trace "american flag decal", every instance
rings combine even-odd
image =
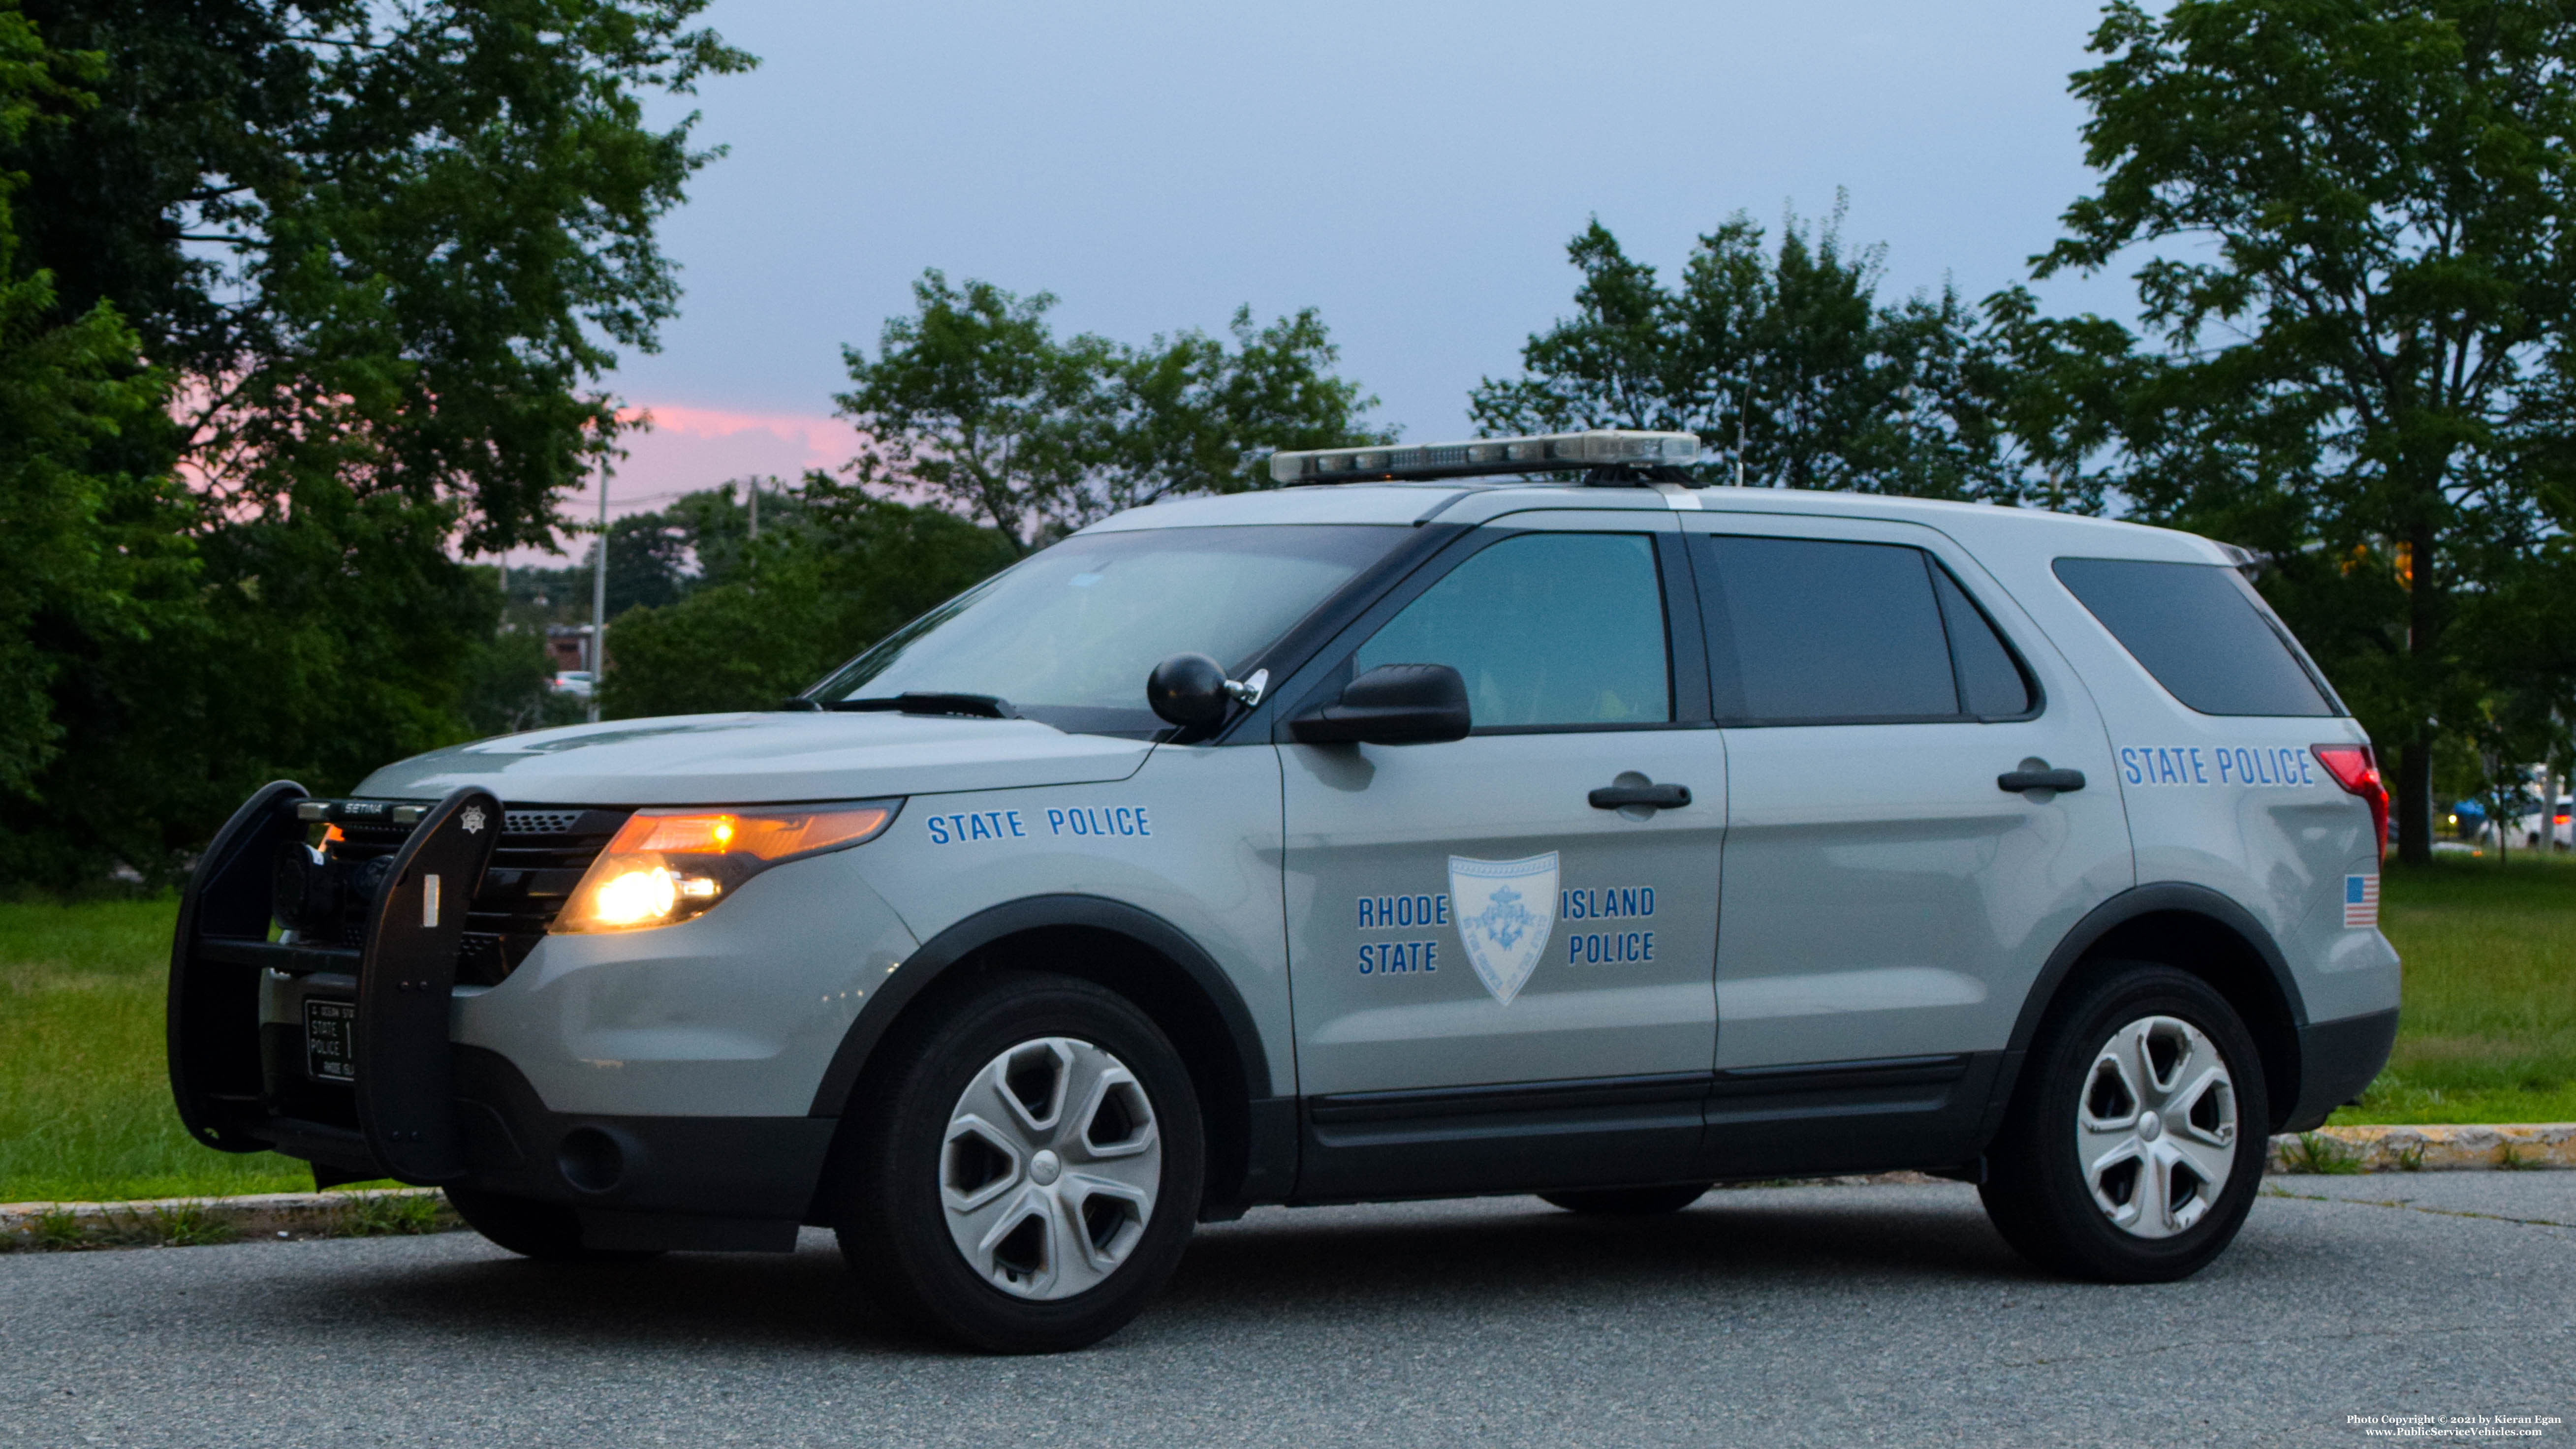
[[[2345,877],[2344,908],[2344,924],[2347,928],[2376,927],[2378,923],[2380,879],[2375,875],[2353,875]]]

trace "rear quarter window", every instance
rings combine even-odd
[[[2052,566],[2059,579],[2166,690],[2197,713],[2229,716],[2330,716],[2341,708],[2300,657],[2286,633],[2238,571],[2226,565],[2061,557]]]

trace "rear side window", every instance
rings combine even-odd
[[[1939,720],[2024,714],[2032,698],[2023,670],[1966,593],[1922,550],[1900,545],[1718,535],[1699,539],[1699,577],[1720,720],[1736,724],[1843,723]]]
[[[2060,557],[2052,567],[2059,578],[2162,686],[2188,707],[2203,714],[2238,716],[2324,716],[2339,713],[2337,706],[2293,650],[2290,641],[2238,571],[2225,565]]]

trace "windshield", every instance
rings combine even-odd
[[[1268,525],[1151,530],[1076,536],[1028,558],[887,637],[813,691],[811,697],[830,705],[916,694],[997,696],[1023,715],[1073,732],[1151,732],[1163,727],[1145,703],[1145,682],[1155,665],[1176,652],[1209,654],[1234,676],[1304,616],[1404,537],[1406,528],[1375,525]]]

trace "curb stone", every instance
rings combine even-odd
[[[2346,1172],[2493,1170],[2519,1168],[2576,1168],[2576,1122],[2555,1124],[2330,1126],[2308,1133],[2273,1137],[2269,1169],[2275,1173],[2318,1171]]]
[[[404,1235],[455,1230],[464,1225],[436,1188],[412,1188],[376,1191],[266,1194],[208,1198],[177,1198],[107,1202],[26,1202],[0,1205],[0,1251],[198,1245],[232,1241]]]
[[[464,1225],[436,1188],[408,1188],[361,1192],[287,1193],[211,1198],[177,1198],[112,1202],[29,1202],[0,1205],[0,1251],[196,1245],[233,1241],[400,1235],[460,1230]],[[2497,1170],[2511,1168],[2576,1168],[2576,1123],[2492,1125],[2340,1126],[2271,1138],[2268,1170],[2273,1173]],[[1902,1171],[1801,1180],[1809,1185],[1930,1184],[1942,1179]]]

